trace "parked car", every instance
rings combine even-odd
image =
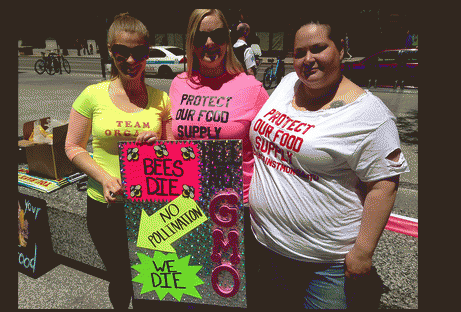
[[[402,87],[418,87],[417,79],[418,75],[418,49],[394,49],[392,50],[385,50],[363,59],[357,62],[346,62],[342,64],[343,72],[344,75],[358,85],[368,87],[372,86],[389,87],[397,88],[398,86]]]
[[[157,74],[164,77],[171,76],[173,73],[176,74],[186,71],[187,69],[186,59],[184,50],[178,47],[172,46],[151,46],[150,49],[149,58],[146,64],[146,74]]]

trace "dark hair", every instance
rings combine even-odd
[[[342,22],[342,18],[340,14],[335,14],[331,13],[316,14],[310,18],[303,18],[303,21],[299,25],[298,30],[301,28],[310,24],[322,25],[326,26],[328,32],[328,36],[334,43],[339,52],[344,46],[340,40],[345,39],[346,30]]]

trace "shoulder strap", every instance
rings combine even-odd
[[[244,58],[244,54],[245,50],[249,47],[246,43],[236,48],[232,48],[234,49],[234,53],[239,61],[243,66],[245,70],[247,69],[245,63]]]

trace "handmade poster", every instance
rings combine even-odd
[[[126,200],[125,210],[134,293],[135,299],[157,300],[236,307],[247,307],[244,241],[243,235],[244,225],[242,170],[242,140],[204,140],[202,141],[158,141],[152,144],[129,142],[119,142],[119,152],[122,183]]]
[[[53,257],[54,253],[52,249],[50,232],[49,227],[45,200],[26,195],[19,193],[18,206],[18,259],[19,271],[31,277],[36,278],[42,275],[52,268],[56,265]]]

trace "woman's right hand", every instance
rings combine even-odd
[[[152,143],[159,139],[158,134],[157,132],[151,131],[144,131],[139,134],[136,139],[136,143],[144,143],[142,142]]]
[[[115,202],[116,200],[116,195],[123,195],[123,192],[121,180],[118,178],[113,177],[109,177],[104,180],[102,184],[103,188],[103,192],[106,202],[111,203]]]

